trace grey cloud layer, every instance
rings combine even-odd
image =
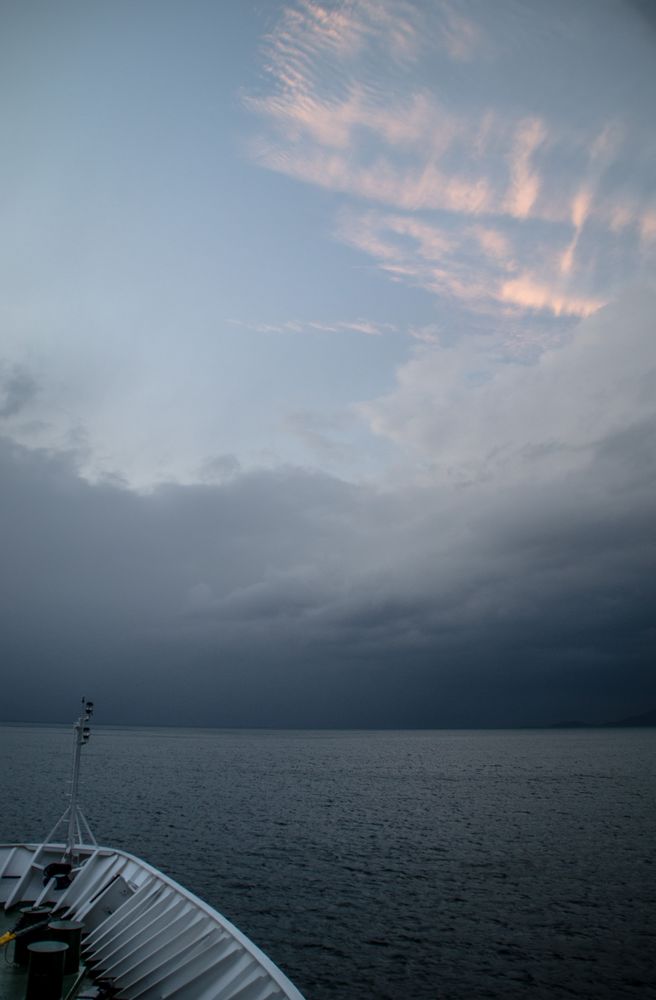
[[[544,480],[583,467],[589,450],[596,448],[601,440],[655,415],[656,365],[654,354],[653,321],[656,296],[648,287],[634,287],[613,304],[582,323],[566,344],[546,351],[531,365],[510,358],[501,363],[495,346],[473,338],[443,347],[432,345],[420,351],[397,372],[397,385],[389,395],[362,405],[360,410],[375,432],[385,435],[420,455],[442,477],[464,481],[481,478],[528,476]]]
[[[2,442],[2,647],[14,683],[6,688],[2,713],[6,719],[24,712],[28,698],[40,718],[66,712],[71,684],[93,692],[113,719],[236,725],[418,725],[545,722],[574,714],[600,719],[643,708],[655,700],[653,608],[655,604],[656,413],[645,405],[646,395],[618,420],[598,424],[575,461],[551,462],[536,427],[524,426],[525,445],[535,438],[538,460],[520,447],[502,467],[485,466],[483,436],[479,461],[488,473],[450,482],[439,476],[402,489],[376,490],[294,468],[235,475],[221,486],[165,486],[143,496],[111,484],[90,485],[78,476],[74,456],[57,456]],[[600,392],[596,382],[577,410],[569,408],[569,431],[595,416],[588,401]],[[645,355],[632,366],[634,378],[654,376]],[[615,328],[618,316],[606,314],[607,332]]]

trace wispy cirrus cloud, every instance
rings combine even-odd
[[[379,268],[395,280],[402,281],[441,296],[449,296],[478,310],[509,306],[532,311],[549,312],[558,317],[588,317],[605,303],[602,297],[580,295],[558,271],[561,259],[553,255],[548,243],[537,247],[534,270],[526,270],[520,266],[511,236],[496,229],[467,223],[447,228],[440,228],[414,217],[370,211],[360,214],[343,214],[339,231],[340,238],[373,258]]]
[[[462,13],[454,6],[445,2],[440,9],[441,19],[438,35],[439,42],[445,49],[451,59],[458,62],[468,62],[477,57],[486,46],[487,41],[479,25],[473,20]]]
[[[242,320],[231,319],[227,321],[230,325],[243,327],[257,333],[292,333],[296,334],[311,333],[354,333],[369,336],[381,336],[387,333],[394,332],[398,329],[395,324],[374,321],[360,317],[350,320],[338,320],[334,321],[316,320],[288,320],[277,323],[252,323]]]
[[[267,37],[265,46],[266,68],[288,94],[317,81],[326,82],[326,69],[335,71],[335,59],[341,61],[343,70],[353,69],[360,76],[361,68],[352,66],[360,55],[381,57],[401,68],[415,64],[422,54],[437,49],[457,60],[469,60],[479,51],[483,40],[480,26],[450,3],[426,7],[408,0],[356,0],[347,4],[312,0],[296,0],[283,8],[278,22]]]
[[[495,98],[494,87],[471,87],[469,75],[479,84],[484,63],[487,85],[504,57],[501,30],[480,8],[447,2],[428,9],[422,4],[364,0],[337,6],[300,0],[287,6],[265,45],[268,88],[245,101],[264,126],[249,148],[259,165],[350,199],[349,211],[363,223],[359,233],[341,220],[336,233],[348,243],[373,257],[390,278],[412,282],[438,296],[449,295],[479,310],[494,302],[511,309],[548,313],[556,318],[587,316],[602,305],[636,267],[637,256],[656,242],[656,217],[646,173],[647,153],[635,159],[635,149],[648,142],[602,108],[583,125],[541,108],[527,114],[519,106],[529,102]],[[593,251],[585,233],[594,228],[597,249]],[[450,246],[429,244],[437,232]],[[478,234],[478,254],[473,253],[473,226]],[[472,63],[465,77],[460,67]]]
[[[600,298],[585,298],[559,291],[558,287],[554,284],[541,283],[529,274],[524,274],[519,277],[502,283],[498,291],[499,301],[532,310],[548,310],[556,316],[570,316],[583,318],[591,315],[604,305],[605,301]]]
[[[511,216],[524,219],[532,215],[540,191],[541,179],[534,165],[533,158],[536,151],[547,138],[547,131],[544,123],[536,118],[519,123],[512,144],[509,157],[510,171],[510,179],[507,195],[503,207]]]
[[[394,162],[385,156],[377,157],[373,163],[358,162],[352,152],[346,155],[338,151],[331,152],[310,146],[288,150],[265,141],[259,141],[252,146],[253,156],[258,163],[270,169],[322,188],[410,212],[423,211],[442,211],[473,216],[493,214],[497,200],[490,180],[475,170],[469,172],[445,173],[436,162],[424,162],[408,165]]]

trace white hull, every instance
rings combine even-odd
[[[17,906],[53,904],[53,919],[69,918],[84,923],[83,956],[97,981],[111,986],[116,1000],[152,1000],[172,997],[189,1000],[303,1000],[301,994],[272,961],[222,915],[173,880],[135,856],[95,844],[75,847],[75,865],[71,885],[59,890],[53,877],[44,886],[44,870],[49,863],[61,861],[65,844],[0,846],[0,903],[7,910]]]

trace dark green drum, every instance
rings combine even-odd
[[[34,942],[28,946],[29,957],[27,986],[25,1000],[61,1000],[63,985],[65,956],[69,946],[63,942],[50,940]]]

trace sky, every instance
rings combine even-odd
[[[656,129],[656,15],[650,2],[623,0],[340,0],[142,0],[134,4],[6,0],[0,8],[0,588],[0,653],[5,670],[0,720],[68,721],[83,694],[96,700],[99,722],[206,726],[391,727],[546,725],[565,719],[604,722],[656,706],[656,341]]]

